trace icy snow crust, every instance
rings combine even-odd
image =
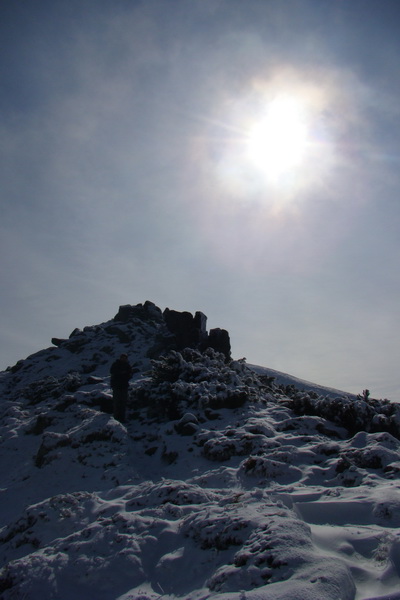
[[[3,600],[154,600],[158,599],[233,600],[400,600],[399,405],[371,400],[369,404],[348,395],[285,376],[284,382],[267,369],[247,366],[244,360],[225,362],[224,357],[209,350],[202,354],[195,350],[169,351],[165,358],[156,358],[162,345],[170,341],[161,319],[134,319],[127,323],[109,322],[77,332],[56,347],[40,351],[0,375],[1,411],[1,475],[0,514],[1,562],[0,595]],[[122,426],[109,413],[111,398],[108,373],[111,362],[122,351],[128,351],[136,372],[130,388],[129,422]]]

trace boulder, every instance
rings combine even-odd
[[[178,434],[185,436],[194,435],[199,429],[199,424],[197,419],[194,415],[190,413],[186,413],[179,421],[179,422],[175,424],[175,429]]]
[[[66,342],[67,342],[67,340],[63,338],[58,338],[55,337],[51,338],[51,343],[56,346],[59,347]]]

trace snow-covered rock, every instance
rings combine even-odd
[[[366,400],[247,364],[244,360],[230,360],[212,349],[176,349],[157,306],[149,303],[119,310],[118,319],[73,332],[68,340],[55,339],[56,346],[38,352],[0,375],[0,482],[0,595],[3,600],[179,600],[400,600],[400,488],[400,441],[398,408],[388,401]],[[108,367],[120,352],[127,352],[135,371],[130,388],[127,424],[123,425],[113,418]]]

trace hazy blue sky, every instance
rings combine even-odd
[[[322,384],[358,393],[368,386],[373,396],[400,400],[399,366],[400,134],[400,2],[396,0],[67,0],[0,0],[1,262],[0,365],[2,369],[51,344],[51,337],[67,337],[75,327],[96,324],[115,316],[119,306],[152,300],[161,308],[205,312],[209,327],[224,327],[230,332],[234,356]],[[267,132],[270,146],[253,146],[256,133],[282,99],[293,104],[302,136],[299,153],[286,163],[298,141],[291,139],[283,124],[289,123],[292,133],[298,124],[287,115],[274,117],[275,137]]]

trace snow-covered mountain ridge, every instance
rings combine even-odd
[[[114,320],[73,332],[68,340],[54,340],[56,345],[37,353],[0,374],[1,463],[0,522],[1,557],[0,592],[3,599],[107,600],[204,599],[240,600],[400,600],[400,498],[399,487],[400,407],[387,401],[364,400],[230,358],[210,347],[181,348],[154,304],[138,305],[127,320]],[[124,426],[112,418],[109,366],[117,355],[127,351],[135,370],[130,389],[128,423]]]

